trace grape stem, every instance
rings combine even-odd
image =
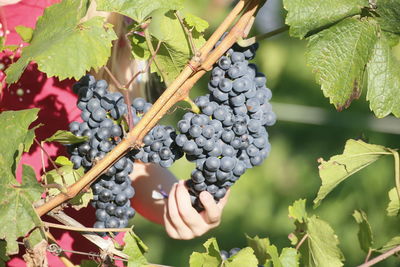
[[[400,252],[400,245],[391,249],[384,253],[379,256],[376,257],[371,260],[368,261],[363,264],[362,264],[357,267],[368,267],[373,265],[384,260],[393,255],[399,252]]]
[[[152,42],[152,38],[149,32],[149,31],[148,27],[146,27],[143,32],[144,32],[144,36],[151,55],[156,66],[159,71],[161,77],[163,81],[166,85],[168,88],[169,84],[169,80],[168,82],[165,76],[165,72],[161,67],[156,58],[156,52],[154,49]]]
[[[249,46],[264,39],[266,39],[281,33],[286,31],[290,28],[286,25],[284,26],[269,32],[259,35],[246,39],[242,39],[237,42],[239,46],[245,47]]]
[[[107,252],[109,252],[115,255],[124,259],[128,259],[130,257],[124,253],[116,249],[112,241],[109,238],[108,240],[104,239],[98,235],[93,233],[87,232],[83,232],[82,235],[84,237],[91,242],[101,249]],[[69,227],[84,228],[86,228],[84,226],[77,221],[61,211],[57,211],[59,212],[49,212],[49,216],[55,219],[61,223]]]
[[[55,169],[56,171],[61,177],[63,184],[64,187],[68,186],[67,185],[64,177],[62,173],[57,166],[50,156],[47,152],[42,145],[42,143],[38,141],[36,137],[34,139],[35,143],[39,146],[42,152],[45,153],[48,159]],[[47,178],[46,181],[47,183]]]
[[[82,232],[127,232],[131,230],[131,228],[95,228],[79,227],[67,226],[65,225],[52,223],[43,221],[44,226],[50,228],[62,229],[66,230]]]
[[[197,54],[197,50],[193,40],[192,31],[192,30],[187,28],[183,21],[182,16],[181,16],[179,11],[175,11],[175,13],[174,13],[181,25],[181,26],[185,32],[187,36],[189,43],[189,44],[191,48],[192,54],[195,55]]]
[[[297,245],[295,249],[298,250],[299,250],[302,245],[306,240],[309,236],[308,234],[309,233],[305,234]]]
[[[135,127],[128,133],[127,137],[84,175],[81,179],[69,186],[67,194],[59,194],[42,205],[36,208],[37,215],[42,216],[69,199],[77,195],[84,187],[88,186],[92,183],[113,164],[133,148],[140,146],[143,138],[169,110],[175,103],[184,99],[188,96],[190,90],[194,85],[213,65],[238,39],[243,37],[244,31],[249,21],[260,5],[261,0],[250,0],[246,1],[240,1],[199,51],[201,61],[192,60],[188,63],[193,67],[186,66],[174,81],[169,86]],[[243,9],[245,9],[243,14],[237,21],[219,45],[214,50],[213,48],[222,35],[239,15]],[[197,71],[192,70],[194,66]]]

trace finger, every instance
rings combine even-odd
[[[184,184],[184,181],[180,181],[177,186],[176,191],[176,196],[178,211],[180,214],[182,219],[189,228],[191,229],[195,236],[199,236],[203,234],[209,228],[204,220],[200,214],[192,207],[191,203],[190,196]]]
[[[180,237],[180,239],[190,239],[194,237],[192,232],[190,228],[185,224],[181,217],[181,216],[178,211],[176,200],[176,192],[177,184],[174,184],[174,185],[171,190],[169,195],[167,204],[168,206],[168,214],[172,224],[178,233]]]
[[[180,238],[178,233],[174,227],[172,223],[167,210],[167,206],[165,204],[164,208],[164,212],[163,216],[164,220],[164,224],[166,231],[168,235],[169,236],[174,239],[178,239]]]
[[[220,221],[221,211],[220,207],[217,206],[214,199],[210,193],[206,191],[202,191],[199,196],[202,204],[203,204],[205,210],[204,215],[206,221],[210,224],[214,224],[219,222]]]

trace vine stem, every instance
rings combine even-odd
[[[284,26],[269,32],[259,35],[246,39],[239,40],[238,43],[240,46],[245,47],[249,46],[255,43],[260,41],[271,37],[286,31],[290,28],[286,25]]]
[[[149,30],[147,26],[143,31],[144,33],[145,40],[148,47],[151,55],[153,59],[154,63],[159,71],[162,78],[164,82],[167,86],[169,86],[169,82],[167,80],[165,76],[165,72],[161,67],[157,59],[156,58],[156,52],[152,44],[152,38],[149,32]]]
[[[131,230],[131,228],[94,228],[78,227],[70,226],[59,224],[52,223],[43,221],[44,226],[48,227],[49,228],[54,228],[67,230],[81,232],[126,232]]]
[[[249,0],[246,6],[244,13],[236,23],[218,47],[209,53],[219,39],[238,15],[245,5],[245,1],[240,1],[206,43],[200,50],[200,58],[206,58],[200,61],[191,60],[178,76],[164,92],[140,121],[128,134],[126,138],[93,167],[80,179],[73,184],[69,186],[66,194],[59,194],[42,205],[36,208],[37,215],[41,216],[78,194],[83,188],[89,185],[115,162],[131,149],[140,145],[143,138],[167,112],[174,104],[188,96],[189,91],[194,85],[212,66],[238,39],[243,37],[244,29],[260,4],[260,0]],[[195,73],[193,69],[200,69]]]
[[[298,250],[299,250],[299,249],[309,236],[307,232],[307,235],[306,233],[297,245],[295,249]]]
[[[375,257],[374,259],[370,260],[365,263],[358,266],[356,267],[368,267],[373,265],[384,260],[389,257],[398,252],[400,252],[400,244],[399,246],[392,248],[394,249],[388,250],[388,251],[384,253],[379,256]]]
[[[399,200],[400,198],[400,163],[399,154],[396,150],[392,149],[390,149],[394,157],[395,173],[395,180],[396,188],[398,196]]]
[[[102,250],[113,254],[124,259],[128,259],[130,257],[124,253],[119,250],[116,249],[112,241],[109,238],[108,240],[104,239],[98,235],[90,232],[84,232],[83,231],[82,236],[94,244]],[[66,214],[63,212],[59,211],[57,212],[49,212],[49,216],[64,224],[65,225],[80,228],[85,228],[84,226],[77,221]]]

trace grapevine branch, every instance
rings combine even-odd
[[[400,245],[399,245],[388,251],[373,259],[368,261],[365,263],[358,266],[359,267],[368,267],[373,265],[384,260],[393,255],[396,253],[400,252]]]
[[[65,225],[52,223],[43,221],[44,225],[49,228],[54,228],[67,230],[81,232],[127,232],[131,230],[131,228],[99,228],[79,227],[67,226]]]
[[[242,37],[247,24],[260,5],[260,0],[248,0],[244,13],[232,28],[222,42],[210,53],[215,44],[243,9],[245,5],[245,1],[239,1],[235,7],[200,50],[200,61],[191,60],[189,63],[197,68],[201,67],[201,70],[194,72],[191,67],[186,66],[178,76],[164,92],[160,98],[156,101],[151,109],[147,112],[139,123],[128,133],[127,138],[120,143],[91,169],[79,180],[68,187],[68,194],[59,194],[41,206],[36,208],[37,215],[42,216],[69,199],[75,196],[85,187],[89,185],[127,152],[131,149],[140,145],[143,138],[167,112],[174,104],[188,96],[189,91],[193,86],[212,66],[238,39]]]
[[[126,254],[116,249],[113,243],[110,239],[106,240],[99,236],[93,233],[87,232],[83,232],[82,235],[84,237],[97,246],[102,250],[112,253],[112,254],[122,258],[127,259],[128,257]],[[63,212],[59,211],[60,212],[50,212],[48,215],[65,225],[80,228],[85,228],[83,225]]]

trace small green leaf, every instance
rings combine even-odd
[[[377,10],[376,11],[379,15],[377,19],[382,29],[390,32],[400,34],[400,2],[397,0],[379,0],[377,4],[378,6]]]
[[[299,265],[299,260],[300,256],[295,248],[283,248],[280,256],[279,257],[281,264],[284,267],[298,267]]]
[[[307,63],[316,75],[316,80],[321,86],[324,95],[329,98],[331,103],[339,110],[348,107],[353,100],[359,98],[363,83],[363,79],[366,67],[372,53],[377,37],[377,24],[375,20],[371,19],[367,19],[347,18],[331,27],[314,35],[309,38],[307,53]]]
[[[30,136],[32,137],[28,128],[31,123],[36,120],[39,109],[26,109],[28,110],[12,111],[5,111],[0,114],[0,136],[8,138],[1,138],[0,143],[0,176],[2,181],[13,183],[15,180],[15,171],[20,159],[22,153],[29,143],[28,138]]]
[[[271,260],[274,267],[282,267],[282,265],[279,258],[279,254],[277,249],[275,245],[268,245],[267,248],[268,255],[269,255]]]
[[[0,266],[5,266],[5,263],[10,259],[7,255],[6,252],[6,248],[7,244],[6,241],[2,240],[0,240]]]
[[[132,232],[134,231],[131,231],[125,234],[124,241],[125,245],[123,250],[122,252],[129,256],[128,265],[128,267],[139,267],[148,264],[147,260],[144,256],[145,251],[144,250],[144,244],[137,235]]]
[[[32,204],[41,197],[43,190],[39,183],[37,182],[33,168],[23,164],[23,176],[21,185],[15,181],[11,182],[4,179],[0,179],[0,194],[2,197],[0,200],[0,221],[2,222],[0,225],[0,239],[5,239],[7,242],[7,254],[16,254],[19,250],[17,238],[23,236],[35,227],[40,226],[41,221]]]
[[[202,245],[206,248],[206,252],[202,253],[197,252],[193,252],[190,257],[189,264],[190,267],[205,267],[220,266],[223,260],[222,259],[219,248],[217,242],[215,238],[210,238]]]
[[[46,73],[48,77],[56,76],[61,79],[72,78],[80,79],[88,71],[92,68],[95,70],[106,64],[111,52],[112,40],[115,40],[117,37],[111,27],[104,22],[104,18],[100,17],[93,17],[92,19],[82,22],[80,21],[86,13],[88,4],[88,0],[65,0],[47,8],[42,16],[38,19],[30,45],[23,48],[21,58],[6,70],[7,77],[6,82],[9,84],[15,83],[19,78],[28,64],[34,60],[38,65],[39,70]]]
[[[381,248],[377,251],[381,253],[385,253],[385,252],[394,248],[400,245],[400,236],[395,236],[397,237],[394,237],[389,241]]]
[[[86,136],[77,136],[70,132],[65,130],[58,130],[57,132],[50,137],[44,140],[44,142],[57,142],[61,144],[74,144],[84,142],[88,140],[88,137]]]
[[[60,166],[73,166],[73,164],[67,157],[63,156],[58,156],[55,161],[56,164]]]
[[[47,242],[47,238],[45,233],[41,228],[37,228],[31,232],[28,237],[24,239],[24,244],[28,249],[32,249],[41,242],[43,241],[41,240],[46,240]]]
[[[383,156],[393,154],[386,148],[379,145],[368,144],[360,140],[349,139],[346,143],[343,154],[334,156],[327,161],[320,159],[319,174],[322,181],[322,184],[319,190],[318,195],[314,200],[315,206],[318,206],[323,199],[339,184],[344,181],[348,177],[366,167]]]
[[[15,27],[15,31],[16,31],[23,41],[24,42],[28,43],[32,40],[33,34],[33,30],[32,28],[21,25]]]
[[[82,167],[77,170],[73,169],[72,163],[68,163],[58,169],[54,169],[46,173],[46,176],[48,184],[57,183],[55,184],[63,185],[63,177],[67,187],[78,181],[84,174],[84,170]],[[91,199],[93,199],[93,193],[91,189],[87,191],[82,191],[68,202],[77,210],[79,210],[82,208],[87,207]],[[54,196],[60,193],[59,189],[54,188],[50,188],[48,192],[50,196]]]
[[[236,254],[232,257],[231,257],[220,266],[225,267],[244,267],[242,266],[251,267],[255,267],[259,266],[258,261],[255,255],[254,254],[253,249],[249,247],[247,247],[242,249]],[[209,265],[204,265],[204,267],[208,266]]]
[[[148,29],[153,39],[153,48],[157,47],[158,41],[162,42],[155,59],[160,68],[159,70],[153,62],[151,69],[152,72],[157,72],[160,77],[164,77],[166,84],[171,83],[179,74],[188,62],[193,54],[192,53],[188,39],[181,25],[173,12],[164,9],[160,9],[152,13],[152,20]],[[193,40],[196,47],[201,47],[205,40],[201,35],[193,36]]]
[[[367,219],[367,217],[364,211],[360,210],[355,210],[353,214],[353,216],[359,226],[358,237],[361,249],[365,252],[368,253],[373,244],[373,239],[372,230],[370,225]]]
[[[268,254],[267,248],[270,244],[270,242],[268,238],[260,238],[256,236],[252,238],[246,235],[247,242],[248,246],[252,248],[256,257],[257,257],[259,265],[265,265],[268,259],[270,258]]]
[[[343,266],[342,260],[344,260],[343,255],[338,246],[339,241],[332,228],[325,221],[318,219],[315,215],[307,219],[307,232],[308,236],[307,240],[307,244],[303,244],[301,248],[302,253],[301,253],[304,266],[317,267],[323,266],[326,267],[338,267]]]
[[[159,9],[178,10],[183,7],[183,0],[171,0],[167,1],[161,0],[154,0],[150,1],[144,0],[115,0],[111,1],[107,0],[96,0],[97,6],[97,10],[104,11],[112,12],[116,12],[122,14],[131,18],[138,23],[142,22],[149,17],[152,12]]]
[[[209,27],[209,23],[201,18],[189,13],[186,13],[185,16],[184,20],[190,28],[194,28],[197,32],[202,33]]]
[[[389,197],[389,201],[390,200],[387,208],[387,212],[388,216],[396,216],[400,214],[400,196],[399,196],[397,191],[396,188],[392,188],[388,193]]]
[[[306,199],[299,199],[293,203],[293,205],[288,207],[289,215],[289,217],[294,219],[300,222],[301,223],[305,222],[306,217],[307,219],[306,204]]]
[[[288,12],[286,19],[286,24],[290,25],[290,35],[294,37],[303,38],[308,34],[330,26],[336,22],[348,17],[361,13],[361,8],[368,5],[368,0],[338,0],[334,1],[308,0],[284,0],[284,7]]]
[[[384,117],[391,113],[400,118],[400,100],[398,97],[398,91],[400,87],[400,62],[393,56],[391,46],[386,34],[382,33],[380,37],[375,44],[371,59],[367,66],[368,80],[368,87],[367,98],[370,102],[370,108],[378,118]]]

